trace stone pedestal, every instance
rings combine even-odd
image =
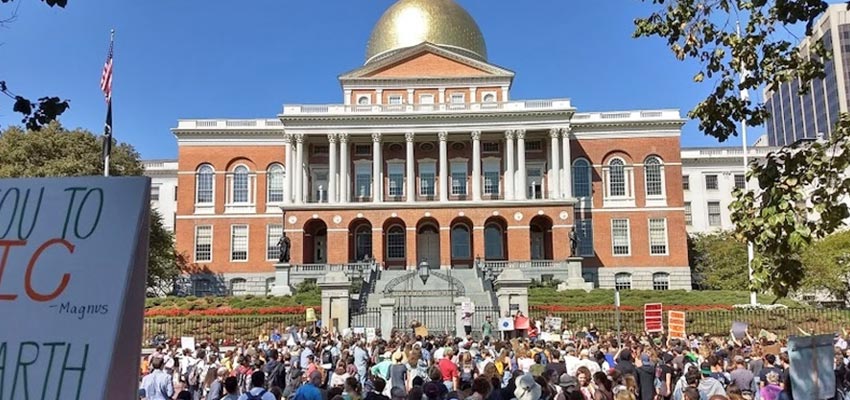
[[[462,307],[463,302],[470,302],[471,299],[464,297],[458,297],[454,299],[455,321],[455,325],[456,329],[455,333],[455,337],[460,337],[462,338],[466,336],[465,333],[462,318],[463,314]]]
[[[528,316],[528,287],[531,281],[518,267],[512,266],[507,266],[494,282],[499,306],[502,316],[511,316],[515,315],[517,311],[521,311],[524,315]]]
[[[317,283],[321,290],[322,302],[322,326],[340,332],[345,329],[349,328],[350,318],[349,314],[350,298],[350,288],[351,284],[344,272],[340,270],[330,272]]]
[[[279,263],[275,265],[275,279],[274,284],[270,291],[273,296],[292,296],[293,291],[290,285],[290,271],[291,265],[288,263]]]
[[[383,298],[379,300],[380,310],[380,315],[381,323],[380,321],[381,337],[388,340],[392,337],[392,332],[394,325],[394,309],[396,302],[396,298]],[[398,328],[404,328],[403,326]]]
[[[560,291],[578,289],[584,290],[588,292],[593,289],[593,283],[589,282],[586,282],[582,276],[582,257],[571,257],[566,260],[568,271],[568,278],[566,282],[559,284],[557,290]]]

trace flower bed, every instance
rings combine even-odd
[[[251,315],[305,315],[306,309],[313,308],[319,314],[322,308],[315,306],[295,306],[275,307],[249,308],[237,309],[224,306],[212,309],[193,310],[176,308],[156,308],[145,310],[145,317],[169,317],[192,316],[228,316]]]
[[[614,305],[578,306],[560,305],[531,305],[529,311],[540,312],[549,312],[553,313],[572,312],[612,312],[616,310]],[[672,305],[664,304],[664,310],[670,310],[691,312],[700,311],[709,311],[732,310],[734,306],[718,304],[700,305]],[[620,311],[627,312],[642,311],[644,307],[624,305],[620,307]]]

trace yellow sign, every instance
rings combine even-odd
[[[315,310],[314,308],[307,308],[306,311],[306,322],[314,322],[317,320]]]
[[[668,319],[669,337],[672,338],[686,339],[686,329],[685,312],[679,311],[668,311]]]
[[[427,327],[423,326],[418,326],[420,327],[415,328],[415,335],[420,336],[424,338],[424,337],[428,336],[428,331]]]

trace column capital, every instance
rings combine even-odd
[[[337,133],[336,135],[340,142],[344,144],[348,142],[349,136],[349,134],[347,133]]]
[[[562,128],[551,128],[549,132],[549,134],[550,138],[554,139],[558,139],[561,135],[561,132]]]
[[[330,133],[326,136],[328,136],[328,139],[329,143],[336,143],[338,139],[338,137],[336,133]]]
[[[304,134],[296,134],[294,135],[293,135],[296,141],[296,142],[300,144],[304,142]]]
[[[571,124],[568,124],[564,127],[560,128],[560,132],[562,136],[562,138],[567,139],[568,139],[570,134],[571,134],[572,130]]]
[[[405,134],[405,138],[406,142],[413,142],[415,138],[415,133],[413,132],[406,132]]]
[[[476,130],[471,132],[471,139],[475,141],[480,140],[481,136],[481,132],[480,130]]]
[[[438,134],[439,141],[445,142],[446,141],[448,136],[448,132],[446,131],[439,131]]]
[[[283,138],[284,143],[287,144],[291,144],[293,140],[293,135],[289,133],[284,133]]]
[[[526,130],[524,129],[519,129],[515,131],[516,137],[517,139],[524,140],[525,138]]]
[[[371,136],[374,143],[380,143],[382,138],[382,134],[377,132],[371,134]]]
[[[505,138],[509,140],[510,140],[514,139],[515,135],[515,132],[512,130],[506,130],[505,133]]]

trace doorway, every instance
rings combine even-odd
[[[432,269],[439,269],[441,265],[440,260],[440,236],[438,227],[429,223],[420,226],[417,232],[417,259],[420,264],[423,261],[427,262]]]

